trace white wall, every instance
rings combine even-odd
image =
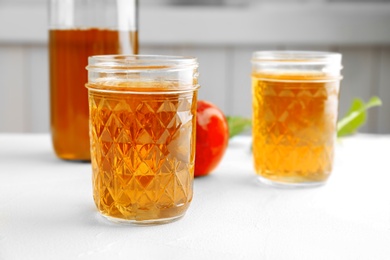
[[[353,97],[359,97],[366,100],[373,95],[379,95],[385,104],[379,109],[371,109],[369,116],[369,122],[362,132],[390,133],[390,4],[355,4],[350,3],[336,4],[323,1],[313,0],[305,4],[270,4],[263,1],[259,4],[235,7],[190,7],[141,5],[140,18],[140,52],[144,54],[181,54],[198,56],[200,64],[201,82],[200,98],[209,100],[217,104],[226,114],[251,116],[250,79],[250,56],[253,51],[265,49],[296,49],[337,51],[343,53],[344,77],[340,99],[340,113],[345,113]],[[35,0],[36,5],[25,1],[14,1],[0,0],[0,132],[49,132],[48,62],[47,47],[47,8],[43,1]]]

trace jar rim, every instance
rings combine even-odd
[[[187,56],[159,55],[143,55],[136,54],[134,55],[96,55],[88,57],[88,66],[85,68],[88,70],[109,70],[128,71],[159,70],[184,69],[188,69],[188,67],[198,67],[197,57]]]
[[[285,50],[277,50],[273,51],[257,51],[252,54],[252,63],[259,63],[257,62],[266,63],[282,63],[287,64],[285,63],[304,64],[330,64],[328,63],[337,64],[341,64],[341,60],[342,56],[341,54],[336,52],[314,51],[307,51]]]

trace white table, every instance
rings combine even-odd
[[[34,135],[0,134],[0,259],[216,259],[390,259],[390,136],[379,136],[361,135],[345,139],[337,147],[335,169],[329,181],[325,186],[307,189],[277,189],[264,186],[257,182],[252,166],[249,137],[238,137],[231,141],[226,156],[216,171],[207,177],[196,179],[194,185],[194,199],[184,218],[171,224],[148,227],[138,227],[109,224],[98,215],[92,199],[90,164],[66,162],[56,159],[52,151],[49,135]]]

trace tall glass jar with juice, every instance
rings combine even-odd
[[[88,57],[93,55],[108,54],[138,54],[138,27],[137,23],[138,0],[97,0],[93,1],[83,0],[51,0],[49,12],[49,46],[50,68],[50,111],[51,131],[54,150],[58,157],[67,160],[90,160],[90,149],[88,123],[88,95],[85,86],[87,82],[87,73],[85,69],[88,63]]]

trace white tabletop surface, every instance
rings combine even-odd
[[[61,161],[54,156],[49,135],[36,135],[0,134],[0,259],[198,259],[390,259],[390,136],[360,135],[344,139],[337,147],[335,169],[327,184],[321,187],[305,189],[277,189],[258,184],[252,167],[249,137],[239,137],[231,140],[227,153],[216,171],[207,177],[196,179],[194,183],[194,199],[185,217],[176,222],[160,226],[138,227],[109,224],[98,215],[92,197],[90,164]]]

